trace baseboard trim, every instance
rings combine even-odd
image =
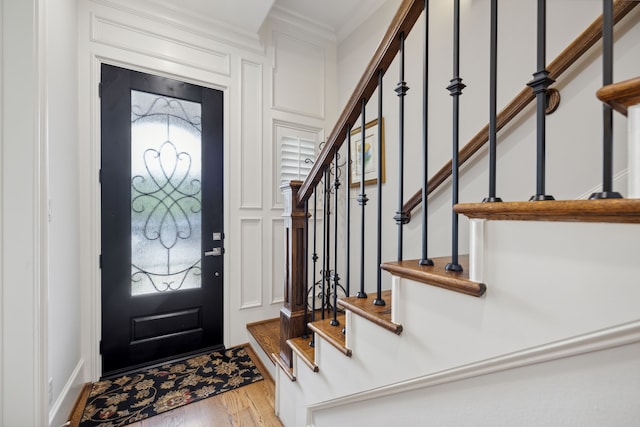
[[[81,378],[84,366],[84,359],[80,359],[62,390],[61,390],[60,394],[51,407],[49,413],[49,427],[57,427],[63,425],[68,421],[68,417],[77,403],[80,392],[85,381]]]
[[[627,168],[622,170],[613,176],[613,188],[618,188],[621,186],[617,183],[628,180],[629,170]],[[581,200],[589,198],[591,194],[602,191],[602,187],[600,183],[587,191],[578,196],[575,200]],[[625,187],[628,185],[625,181]],[[627,187],[627,193],[629,190]]]
[[[399,393],[415,390],[508,370],[551,361],[640,342],[640,319],[630,322],[558,341],[469,364],[378,388],[309,405],[307,409],[307,425],[313,426],[313,412],[342,406]]]

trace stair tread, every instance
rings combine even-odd
[[[306,365],[314,372],[318,372],[319,370],[318,366],[315,363],[315,349],[310,345],[312,340],[310,337],[300,337],[287,340],[287,343],[291,348]]]
[[[275,318],[251,323],[246,325],[248,331],[254,338],[258,344],[274,365],[277,363],[272,357],[272,353],[279,354],[280,326],[280,318]]]
[[[351,358],[352,350],[346,347],[346,340],[345,335],[341,332],[345,324],[345,315],[338,315],[337,318],[339,325],[333,327],[330,323],[333,318],[328,318],[309,323],[309,328],[315,333],[327,341],[333,346],[347,356]]]
[[[629,107],[640,103],[640,77],[636,77],[631,79],[605,86],[597,91],[597,97],[602,101],[606,103],[614,109],[626,116]]]
[[[607,199],[603,200],[557,200],[529,202],[472,203],[458,204],[454,207],[455,212],[466,215],[467,217],[476,219],[499,220],[550,221],[584,222],[635,223],[640,223],[640,199]]]
[[[433,258],[434,266],[424,266],[419,264],[419,260],[408,260],[397,262],[389,262],[381,264],[381,268],[395,275],[431,285],[473,296],[480,297],[485,293],[487,285],[469,280],[468,267],[468,255],[460,255],[458,259],[459,263],[463,268],[463,272],[453,272],[445,270],[446,264],[450,262],[450,257],[443,257]]]
[[[382,306],[374,305],[373,302],[377,295],[370,295],[366,298],[350,297],[338,299],[338,306],[351,311],[368,320],[396,334],[400,335],[403,329],[402,325],[391,322],[391,308],[392,294],[390,290],[382,291],[381,295],[386,304]]]

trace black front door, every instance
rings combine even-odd
[[[101,144],[102,336],[101,349],[104,377],[142,366],[211,348],[223,348],[223,92],[108,65],[101,65]]]

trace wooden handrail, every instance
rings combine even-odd
[[[602,37],[602,17],[601,15],[548,65],[549,77],[556,80]],[[530,104],[535,98],[531,88],[525,87],[498,115],[496,119],[496,125],[498,132]],[[488,125],[486,125],[459,151],[459,165],[463,164],[468,160],[487,143],[489,136]],[[452,161],[450,160],[428,180],[427,194],[430,194],[450,176]],[[636,1],[626,0],[617,0],[614,4],[614,23],[618,22],[640,3]],[[422,190],[418,190],[403,206],[403,212],[410,214],[422,201]]]
[[[424,6],[424,0],[403,0],[385,35],[341,114],[311,170],[298,193],[297,204],[300,208],[312,195],[315,187],[321,179],[325,168],[330,164],[333,159],[335,151],[339,149],[345,140],[348,127],[353,124],[360,114],[361,99],[368,100],[373,94],[377,86],[378,71],[385,72],[397,54],[399,47],[399,35],[403,33],[408,35],[421,14]]]
[[[598,90],[596,94],[598,98],[625,116],[627,116],[628,108],[634,105],[640,104],[640,77],[627,80],[606,86]]]

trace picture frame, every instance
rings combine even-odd
[[[364,185],[377,184],[378,170],[378,155],[381,159],[381,182],[385,182],[384,132],[384,118],[380,123],[375,119],[365,124],[365,151],[364,174]],[[360,187],[362,178],[361,149],[360,142],[362,138],[362,133],[361,126],[351,131],[350,145],[351,163],[349,178],[349,187]],[[380,141],[380,147],[378,147],[379,134],[381,136]]]

